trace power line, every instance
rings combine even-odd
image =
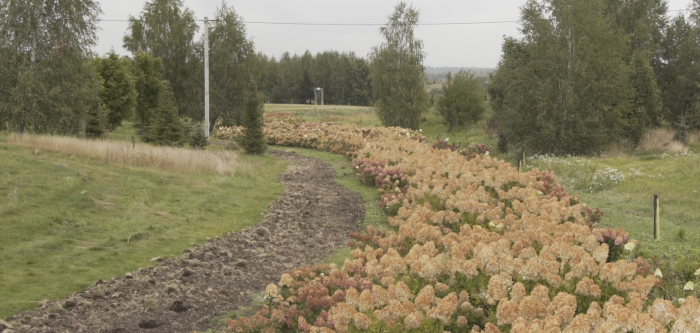
[[[241,23],[248,24],[284,25],[307,26],[385,26],[387,23],[323,23],[301,22],[287,22],[265,21],[245,21]],[[515,23],[519,22],[519,20],[508,19],[504,20],[484,21],[450,22],[417,23],[418,26],[436,26],[459,25],[471,25],[492,24]],[[132,20],[118,19],[102,19],[99,21],[108,22],[129,22]],[[678,12],[684,9],[677,9],[675,10],[669,10],[666,12]],[[204,20],[194,20],[198,22],[204,22]],[[217,21],[218,20],[213,19],[208,22]]]
[[[321,23],[299,22],[285,22],[263,21],[244,21],[245,24],[257,24],[280,25],[289,25],[312,26],[385,26],[387,23]],[[417,26],[456,25],[464,25],[487,24],[512,23],[519,22],[516,20],[502,20],[500,21],[487,21],[465,22],[448,22],[426,23],[418,23]],[[130,20],[108,19],[101,19],[102,22],[130,22]],[[198,22],[203,22],[203,20],[194,20]],[[215,21],[217,20],[209,20],[209,22]]]

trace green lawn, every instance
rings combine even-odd
[[[610,158],[580,158],[576,157],[537,159],[528,161],[528,166],[535,166],[541,169],[555,170],[558,179],[565,187],[568,192],[580,196],[581,202],[593,208],[600,208],[605,214],[601,222],[601,226],[620,227],[630,233],[630,237],[639,240],[637,253],[648,258],[656,257],[669,264],[676,274],[690,270],[694,271],[700,267],[700,176],[700,156],[693,153],[684,156],[676,153],[634,154],[622,157]],[[653,240],[653,195],[658,194],[660,201],[660,240]],[[620,179],[621,174],[625,178],[616,183],[615,179]],[[683,267],[689,262],[691,267]],[[591,178],[595,173],[596,179]]]
[[[8,147],[0,136],[0,244],[0,318],[31,308],[44,299],[56,299],[85,288],[99,279],[107,279],[151,264],[149,258],[176,256],[185,249],[205,242],[208,237],[215,237],[258,223],[264,211],[284,190],[275,177],[286,169],[285,162],[269,156],[239,156],[239,162],[247,165],[242,171],[227,177],[185,174],[106,165],[100,161],[31,149]]]

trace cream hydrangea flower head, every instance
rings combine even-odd
[[[694,272],[695,277],[696,276],[700,276],[700,268]]]
[[[695,283],[692,281],[688,281],[684,286],[683,290],[684,289],[686,291],[693,291],[695,286]]]
[[[624,245],[624,249],[631,252],[636,246],[636,243],[631,241]]]
[[[662,279],[663,275],[662,272],[659,268],[657,268],[654,273],[654,276],[661,277]]]

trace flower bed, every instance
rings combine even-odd
[[[305,123],[290,115],[266,116],[265,133],[270,144],[313,148],[347,155],[352,158],[356,174],[365,184],[379,187],[382,205],[390,216],[391,230],[385,233],[370,226],[365,233],[351,235],[352,256],[342,267],[320,266],[301,268],[282,276],[278,284],[266,289],[266,306],[254,316],[228,321],[232,332],[358,332],[401,332],[409,330],[420,332],[466,331],[485,332],[700,332],[700,305],[694,296],[687,297],[681,305],[659,297],[663,281],[653,274],[645,258],[619,258],[636,244],[623,230],[597,229],[600,212],[593,212],[556,184],[552,174],[535,170],[521,174],[509,164],[489,156],[485,147],[475,150],[483,154],[463,154],[447,146],[432,148],[418,132],[397,128],[364,129],[351,125]]]

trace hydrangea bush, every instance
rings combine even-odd
[[[636,244],[622,229],[598,229],[596,221],[602,213],[583,206],[576,197],[568,195],[550,173],[537,170],[521,173],[507,163],[490,157],[483,146],[475,156],[468,156],[445,144],[432,148],[420,133],[400,128],[380,128],[364,129],[351,125],[305,123],[291,115],[267,115],[265,133],[269,144],[313,148],[347,155],[352,159],[356,174],[365,184],[377,187],[381,194],[381,204],[389,214],[390,229],[383,233],[370,225],[364,233],[354,234],[348,244],[355,249],[343,266],[311,266],[294,270],[266,289],[266,306],[254,316],[228,321],[230,332],[469,332],[700,332],[700,304],[694,296],[674,301],[654,297],[663,286],[663,281],[644,258],[630,260],[621,254]]]

